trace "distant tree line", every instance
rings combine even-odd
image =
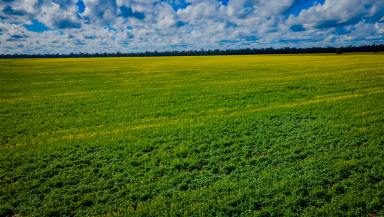
[[[377,52],[384,51],[384,44],[377,45],[352,46],[346,47],[322,47],[300,48],[293,48],[289,47],[281,48],[274,48],[234,49],[222,50],[218,49],[214,50],[204,50],[196,51],[198,50],[180,51],[149,51],[137,53],[119,53],[121,52],[113,53],[82,53],[60,54],[0,54],[0,58],[48,58],[91,57],[137,57],[160,56],[203,56],[226,55],[241,55],[264,54],[294,54],[317,53],[334,53],[341,54],[344,52]]]

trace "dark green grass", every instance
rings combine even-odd
[[[34,59],[0,60],[0,110],[1,114],[0,175],[0,216],[281,216],[384,216],[384,54],[355,54],[351,55],[291,55],[145,58],[57,59]]]

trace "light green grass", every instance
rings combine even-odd
[[[0,143],[0,216],[282,216],[384,216],[384,54],[361,54],[340,55],[269,55],[247,56],[115,58],[65,59],[0,59]]]

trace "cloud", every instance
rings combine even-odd
[[[294,17],[290,17],[292,23],[299,23],[303,24],[306,28],[316,28],[320,29],[327,28],[343,26],[356,24],[363,20],[367,20],[371,22],[375,22],[384,16],[384,1],[370,0],[328,0],[321,4],[317,4],[310,8],[302,10],[298,16]]]
[[[0,53],[36,53],[107,52],[137,52],[149,50],[155,50],[226,49],[295,46],[299,47],[312,46],[338,46],[377,43],[384,43],[384,2],[375,0],[286,0],[274,1],[252,0],[102,0],[4,0],[0,2],[0,38],[1,42]]]

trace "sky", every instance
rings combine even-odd
[[[384,0],[0,0],[0,54],[45,54],[60,53],[64,54],[73,53],[102,53],[183,50],[256,48],[275,47],[312,47],[341,46],[375,44],[384,44]]]

